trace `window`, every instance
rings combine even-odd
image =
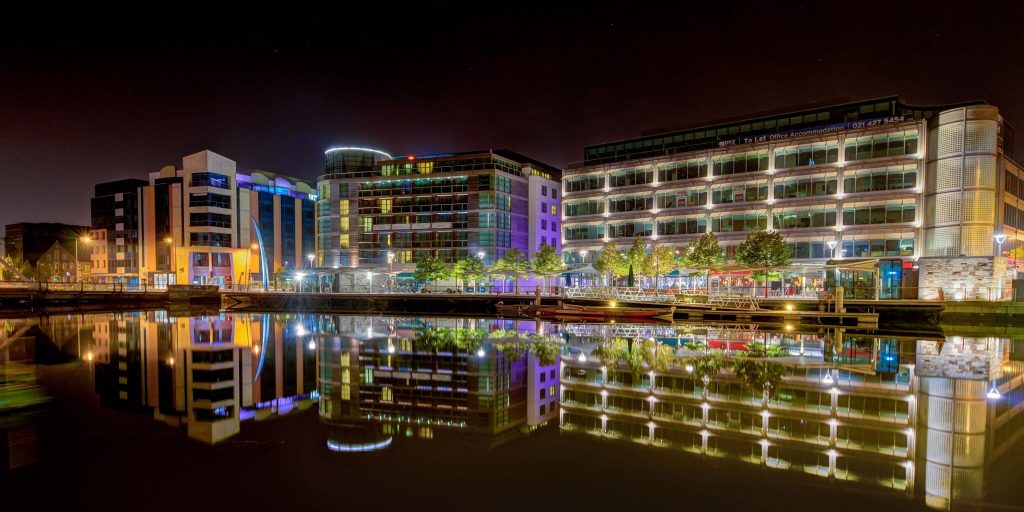
[[[752,231],[760,229],[767,229],[767,215],[756,213],[732,213],[728,214],[717,215],[712,218],[712,226],[711,230],[714,232],[729,232]]]
[[[713,173],[715,176],[736,174],[767,170],[769,166],[768,151],[757,151],[733,155],[721,156],[713,158]]]
[[[553,204],[553,205],[550,206],[550,214],[554,216],[558,215],[558,206]]]
[[[699,206],[707,204],[707,191],[703,188],[699,188],[660,194],[656,198],[656,203],[658,208],[677,208]]]
[[[776,180],[774,186],[775,199],[785,199],[811,197],[830,195],[837,193],[837,178],[834,176],[829,177],[823,176],[815,176],[811,177],[803,177],[780,180]]]
[[[602,226],[598,225],[591,225],[587,226],[576,226],[565,228],[564,233],[566,240],[595,240],[603,238],[604,230]]]
[[[826,164],[827,163],[833,163],[838,161],[838,144],[835,140],[830,142],[818,143],[779,149],[775,150],[775,168],[779,169]]]
[[[917,154],[917,131],[904,131],[857,138],[847,139],[845,146],[845,160],[851,161],[876,158]]]
[[[706,231],[707,223],[705,216],[694,217],[673,219],[665,221],[659,221],[658,226],[658,235],[672,235],[687,234],[702,233]]]
[[[644,169],[627,169],[610,174],[608,178],[609,182],[609,187],[622,187],[645,184],[652,183],[654,176],[653,171]]]
[[[569,192],[576,192],[601,189],[604,187],[605,179],[603,176],[592,175],[590,176],[577,176],[569,178],[566,178],[565,183],[566,190]]]
[[[551,189],[551,195],[550,197],[554,199],[557,199],[558,197],[557,189],[553,187]]]
[[[189,199],[189,207],[213,207],[231,209],[231,196],[213,193],[191,193]]]
[[[546,185],[542,185],[541,188],[541,195],[543,196],[547,196],[548,192],[548,189]]]
[[[541,213],[543,213],[547,211],[547,203],[543,202],[541,204],[541,210],[540,208]]]
[[[768,195],[768,188],[766,183],[764,184],[735,184],[722,187],[716,187],[712,193],[712,200],[714,204],[760,201],[766,200]]]
[[[589,201],[584,201],[569,203],[565,205],[565,216],[570,217],[599,214],[604,213],[605,200],[587,200]]]
[[[844,193],[853,193],[905,189],[917,187],[917,165],[906,165],[877,169],[865,169],[847,172],[844,176]]]
[[[904,203],[869,205],[851,205],[843,208],[843,225],[859,225],[882,224],[909,222],[915,222],[916,204],[911,201]]]
[[[853,240],[843,240],[841,248],[837,248],[837,256],[841,254],[846,257],[868,257],[891,256],[913,256],[915,243],[912,237],[905,238],[884,238]]]
[[[659,182],[666,182],[702,178],[707,177],[707,161],[703,159],[684,162],[666,164],[658,169]]]
[[[222,174],[210,172],[200,172],[191,174],[190,187],[201,187],[205,186],[226,189],[230,189],[230,180],[228,176]]]
[[[190,245],[197,246],[227,247],[231,247],[232,236],[230,234],[218,233],[190,233]]]
[[[621,238],[626,237],[631,238],[639,236],[649,236],[653,233],[652,222],[648,221],[638,221],[631,223],[608,225],[608,236],[612,238]]]
[[[836,226],[836,209],[830,209],[777,211],[773,212],[773,221],[775,229],[785,229]]]
[[[649,196],[618,197],[610,199],[608,203],[610,212],[613,213],[625,212],[644,211],[651,209],[654,203],[653,197]]]
[[[547,230],[547,219],[541,219],[541,229],[543,230]]]
[[[231,215],[212,213],[190,213],[190,226],[195,227],[214,227],[231,228]]]

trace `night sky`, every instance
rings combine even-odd
[[[0,225],[22,221],[56,221],[88,224],[92,186],[98,181],[138,177],[208,148],[237,161],[240,170],[257,168],[312,179],[321,171],[323,149],[337,145],[369,146],[400,155],[507,147],[559,167],[581,159],[584,145],[637,136],[641,131],[690,125],[722,118],[840,98],[860,99],[898,94],[911,104],[942,104],[982,98],[995,105],[1018,130],[1024,130],[1024,13],[1021,3],[958,2],[951,3],[839,2],[821,6],[731,2],[722,6],[656,8],[637,2],[602,10],[587,4],[529,12],[462,10],[431,3],[414,11],[273,13],[275,20],[211,20],[198,13],[158,26],[153,22],[46,31],[2,42],[0,59]]]

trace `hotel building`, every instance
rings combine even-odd
[[[317,226],[318,230],[317,265],[323,268],[354,267],[411,270],[419,259],[433,256],[449,263],[482,253],[485,263],[491,264],[513,246],[530,257],[542,242],[559,248],[560,170],[508,150],[490,150],[434,155],[395,157],[376,150],[352,148],[334,148],[325,153],[325,174],[318,178]]]
[[[913,107],[892,97],[781,112],[586,147],[583,161],[569,166],[563,176],[563,256],[571,266],[595,261],[604,243],[613,239],[626,246],[637,236],[679,248],[705,231],[717,233],[730,259],[748,232],[760,229],[780,231],[788,240],[794,262],[821,263],[836,259],[877,258],[881,290],[893,298],[944,288],[947,295],[985,295],[985,290],[1006,289],[1007,257],[1016,249],[1024,224],[1020,166],[1012,161],[1013,130],[996,107],[979,102],[939,107]]]
[[[148,180],[127,180],[97,185],[93,206],[94,238],[105,240],[107,265],[105,275],[108,282],[146,283],[152,286],[174,284],[259,285],[265,277],[268,283],[283,269],[308,266],[315,247],[315,192],[310,182],[257,170],[238,172],[234,161],[210,151],[203,151],[183,158],[182,167],[167,166],[150,174]]]

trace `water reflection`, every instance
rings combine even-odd
[[[698,464],[713,459],[856,488],[921,499],[931,508],[952,509],[988,499],[991,466],[1018,442],[1023,431],[1021,354],[1011,339],[877,335],[826,328],[815,332],[765,332],[755,325],[553,324],[525,320],[409,318],[379,316],[209,313],[190,316],[153,311],[6,320],[0,335],[0,405],[4,468],[34,463],[34,412],[48,397],[35,383],[35,367],[74,360],[88,370],[100,407],[144,413],[210,445],[235,437],[256,423],[315,409],[324,432],[321,449],[337,453],[397,450],[402,443],[443,439],[493,448],[548,427],[566,435],[603,438],[674,451]]]

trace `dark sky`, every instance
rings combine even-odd
[[[449,8],[433,2],[412,11],[396,7],[377,12],[333,11],[278,14],[269,20],[216,19],[194,12],[163,23],[79,24],[65,30],[52,29],[3,41],[0,59],[0,225],[21,221],[88,222],[93,183],[140,176],[206,148],[238,161],[240,170],[255,168],[313,179],[322,168],[322,150],[333,145],[364,145],[402,154],[506,147],[558,166],[582,159],[583,145],[635,136],[642,131],[845,97],[856,99],[897,94],[913,104],[941,104],[982,98],[999,107],[1008,120],[1024,130],[1024,9],[1021,2],[822,2],[818,4],[706,2],[714,6],[653,7],[638,1],[600,10],[587,3],[530,12]]]

